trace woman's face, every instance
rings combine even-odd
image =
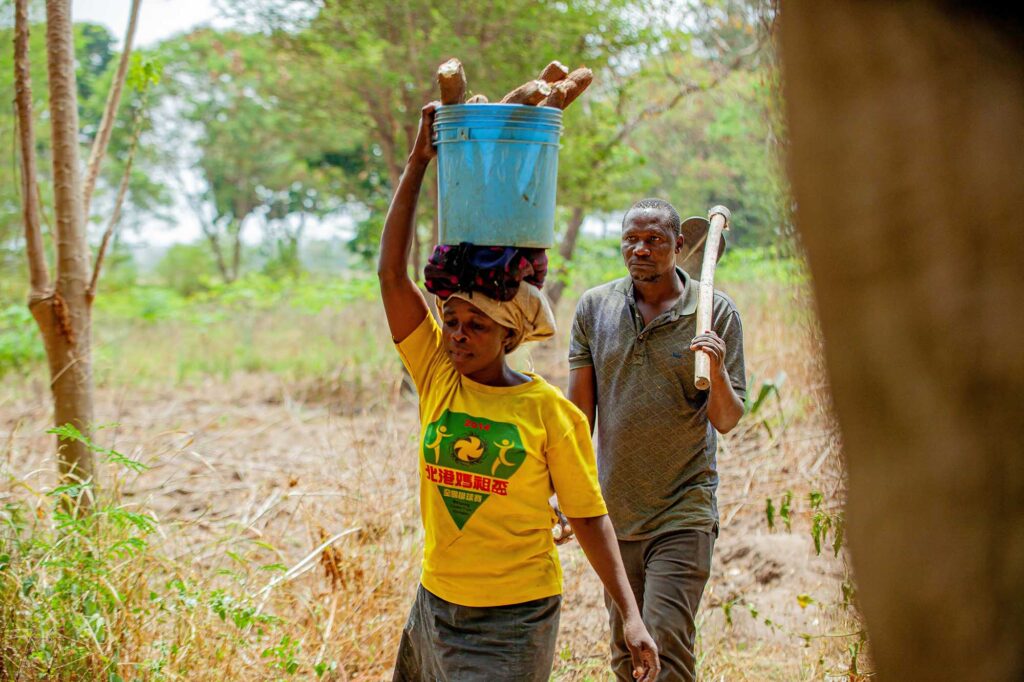
[[[499,367],[504,363],[505,347],[511,336],[512,330],[500,325],[466,300],[459,298],[452,298],[443,304],[442,321],[442,329],[444,345],[450,359],[458,372],[471,378],[476,374]]]

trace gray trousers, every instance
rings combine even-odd
[[[658,679],[667,682],[693,682],[695,678],[695,618],[703,591],[709,577],[715,536],[711,533],[697,530],[681,530],[638,541],[619,541],[619,546],[628,579],[641,612],[643,621],[658,647],[662,670]],[[622,636],[622,618],[606,591],[605,602],[608,610],[611,633],[612,670],[619,682],[633,682],[631,657]]]
[[[468,607],[451,603],[429,592],[420,585],[402,636],[392,682],[545,682],[549,679],[555,652],[561,602],[559,595],[511,605],[491,607]]]

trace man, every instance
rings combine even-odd
[[[646,198],[630,208],[623,220],[621,251],[629,276],[586,291],[578,305],[571,335],[569,397],[598,428],[598,466],[600,483],[619,542],[622,557],[644,621],[659,647],[663,668],[660,680],[695,680],[695,617],[710,571],[712,548],[718,532],[716,450],[717,432],[729,432],[742,417],[745,383],[741,320],[733,302],[721,292],[714,292],[712,330],[698,333],[695,327],[699,284],[674,263],[685,243],[678,212],[666,201]],[[622,640],[618,612],[606,597],[612,634],[612,670],[621,682],[631,680],[630,655]],[[702,392],[694,386],[694,351],[709,353],[711,389]],[[686,226],[699,226],[702,221],[690,219]]]

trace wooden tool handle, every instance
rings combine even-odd
[[[712,321],[714,286],[714,278],[722,232],[727,229],[731,214],[727,208],[719,205],[709,211],[710,226],[706,237],[699,289],[697,311],[696,334],[704,333],[711,330]],[[704,351],[697,351],[695,355],[695,384],[698,390],[707,390],[710,386],[710,357]]]

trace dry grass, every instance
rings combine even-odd
[[[315,679],[315,664],[335,664],[322,679],[386,680],[417,580],[421,540],[414,459],[417,422],[414,406],[399,394],[398,359],[377,360],[312,379],[288,379],[268,371],[242,372],[175,385],[107,382],[98,394],[97,416],[119,425],[102,431],[99,441],[151,466],[119,483],[120,500],[134,509],[150,509],[160,522],[136,582],[162,587],[175,577],[193,588],[197,605],[124,621],[124,652],[115,667],[123,679]],[[720,454],[722,531],[701,613],[700,654],[703,680],[795,680],[846,679],[851,638],[833,636],[857,631],[855,615],[838,605],[845,567],[827,551],[815,557],[809,533],[808,492],[822,490],[829,507],[841,504],[842,481],[837,438],[828,410],[818,342],[806,294],[799,286],[726,285],[744,315],[752,394],[764,380],[785,371],[781,392],[723,440]],[[0,448],[4,478],[0,490],[3,501],[24,500],[41,511],[49,501],[26,492],[54,486],[48,396],[39,378],[7,382],[0,391]],[[598,581],[575,544],[562,548],[566,593],[554,680],[605,679],[607,625]],[[376,304],[357,304],[333,317],[359,320],[360,344],[386,350],[389,342]],[[203,606],[218,589],[242,606],[281,620],[238,628]],[[564,338],[515,359],[564,385]],[[778,499],[788,490],[794,495],[792,532],[767,530],[764,499]],[[177,330],[189,344],[203,330]],[[327,539],[347,531],[324,551],[313,551]],[[815,601],[802,608],[796,598],[804,593]],[[161,661],[159,670],[142,667],[145,661]],[[119,344],[137,343],[129,334]],[[289,673],[287,659],[299,665]],[[161,375],[147,365],[147,376]]]

